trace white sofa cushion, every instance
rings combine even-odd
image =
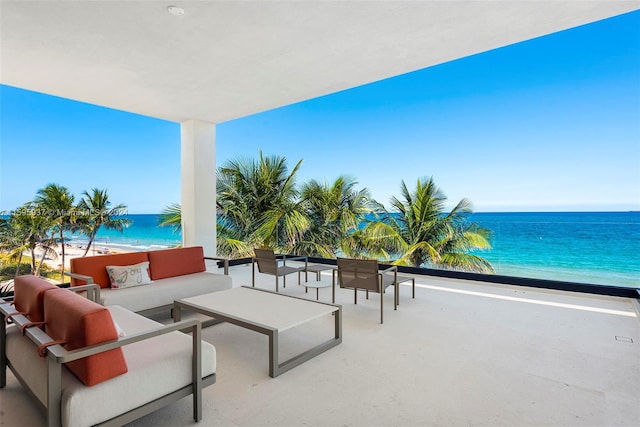
[[[105,421],[181,388],[191,383],[191,369],[192,337],[177,331],[125,346],[123,349],[129,372],[88,388],[66,369],[62,371],[63,390],[61,406],[62,425],[66,427],[87,426]],[[44,403],[46,392],[46,360],[37,355],[35,345],[14,327],[9,327],[7,333],[7,358],[31,388],[38,399]],[[128,336],[158,327],[160,324],[118,306],[109,307],[113,318]],[[211,344],[202,341],[202,372],[203,378],[216,372],[216,356],[215,349]]]
[[[123,289],[101,289],[101,303],[106,306],[119,305],[132,311],[136,312],[172,304],[176,300],[200,295],[232,288],[232,280],[230,276],[207,272],[200,272],[191,274],[160,279],[148,285]]]
[[[18,328],[14,325],[7,326],[6,345],[6,355],[9,362],[16,372],[17,371],[24,382],[28,384],[36,398],[44,405],[46,402],[46,360],[38,356],[35,344],[26,336],[22,336]]]

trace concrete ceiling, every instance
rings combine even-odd
[[[176,122],[193,119],[217,123],[324,95],[620,14],[640,8],[640,1],[619,0],[589,1],[191,1],[3,1],[0,7],[0,81],[4,84]],[[184,9],[183,16],[174,16],[166,10],[172,4]]]

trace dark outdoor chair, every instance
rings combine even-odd
[[[306,271],[307,265],[307,257],[305,256],[289,257],[285,255],[280,256],[276,256],[273,250],[269,249],[254,249],[255,255],[252,259],[252,286],[255,287],[255,264],[258,263],[258,271],[261,273],[275,276],[276,284],[276,292],[279,292],[279,277],[283,276],[283,287],[286,287],[286,275],[297,272],[298,274],[298,284],[300,284],[300,273]],[[304,267],[293,267],[285,265],[287,261],[304,261],[305,265]],[[279,265],[281,261],[283,265]]]
[[[385,270],[379,271],[378,262],[374,260],[348,259],[343,258],[337,258],[337,270],[339,285],[342,288],[347,288],[354,289],[354,303],[357,304],[357,293],[358,289],[365,290],[368,298],[368,291],[375,292],[380,294],[380,322],[383,323],[383,295],[386,288],[392,285],[394,286],[394,310],[397,310],[398,298],[398,290],[397,267],[393,266]]]

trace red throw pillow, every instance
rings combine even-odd
[[[44,321],[43,299],[44,293],[53,289],[59,289],[58,287],[41,278],[31,275],[25,275],[21,276],[17,276],[14,281],[14,304],[17,311],[23,314],[33,322],[40,322]]]
[[[107,308],[71,292],[63,289],[46,292],[44,296],[45,331],[53,340],[62,340],[66,342],[63,346],[66,350],[73,350],[117,339],[118,335],[110,313]],[[67,363],[68,369],[72,372],[87,386],[92,386],[127,372],[127,365],[121,348],[118,348]]]
[[[189,247],[152,251],[148,252],[150,267],[151,279],[154,280],[206,271],[203,249],[200,245],[196,247]]]

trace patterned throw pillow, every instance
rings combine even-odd
[[[148,284],[152,283],[148,273],[149,262],[148,261],[137,264],[128,266],[105,266],[110,279],[112,289],[120,289]]]

